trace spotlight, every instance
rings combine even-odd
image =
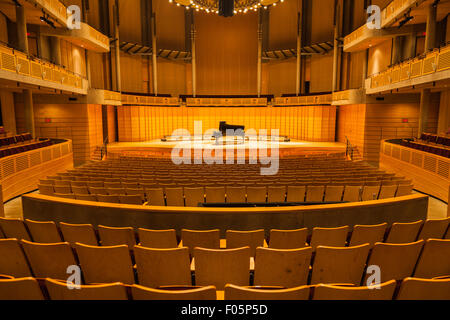
[[[399,22],[399,24],[398,28],[402,27],[404,25],[411,20],[415,18],[412,16],[410,16],[410,11],[406,14],[405,15],[404,19]]]
[[[19,0],[11,0],[14,2],[15,6],[19,7],[23,7],[22,6],[18,1]]]
[[[441,0],[435,0],[432,5],[433,7],[437,7],[437,6],[440,1]]]
[[[46,16],[45,12],[43,12],[43,16],[40,17],[40,19],[43,23],[44,22],[53,28],[57,29],[56,28],[56,27],[53,21],[50,20],[48,15]]]

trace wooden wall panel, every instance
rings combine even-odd
[[[391,63],[391,59],[392,41],[385,41],[374,47],[369,49],[368,70],[368,76],[379,73],[380,72],[386,70]]]
[[[286,135],[294,139],[301,139],[311,141],[319,141],[326,142],[335,140],[336,107],[332,106],[271,107],[235,107],[231,108],[221,107],[160,107],[130,106],[118,106],[119,141],[123,142],[138,141],[145,141],[161,138],[165,135],[170,135],[177,129],[186,129],[194,135],[194,121],[202,121],[202,133],[209,129],[218,130],[220,120],[228,123],[245,125],[246,129],[254,129],[258,132],[264,129],[268,130],[269,135],[271,129],[278,129],[280,135]]]
[[[0,41],[5,42],[3,43],[8,43],[8,35],[7,22],[6,17],[2,14],[0,14]]]
[[[287,60],[278,62],[270,62],[265,65],[267,72],[267,87],[266,94],[272,94],[276,96],[280,96],[286,93],[296,93],[296,59]]]
[[[116,140],[116,127],[115,123],[116,121],[115,106],[107,106],[107,110],[108,128],[108,137],[110,142],[115,142]]]
[[[195,14],[197,34],[197,80],[198,94],[256,94],[257,58],[257,14],[253,13],[248,13],[244,15],[239,15],[225,19],[216,15],[200,14]]]
[[[174,4],[166,0],[153,0],[152,4],[156,17],[157,29],[156,27],[158,46],[161,48],[173,50],[185,50],[185,15],[186,9],[183,7],[179,7]]]
[[[274,7],[270,7],[269,16],[269,35],[268,50],[276,50],[290,48],[296,48],[297,30],[297,24],[298,0],[289,0],[291,1],[286,1],[282,4]]]

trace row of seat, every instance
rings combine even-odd
[[[433,145],[429,145],[422,142],[418,142],[409,140],[402,140],[401,145],[405,147],[411,148],[422,151],[438,155],[443,157],[450,158],[450,150],[449,148],[445,146]]]
[[[126,245],[131,249],[137,244],[147,247],[156,248],[176,248],[181,245],[190,248],[191,253],[196,246],[213,249],[226,248],[234,248],[242,246],[249,246],[254,251],[256,247],[262,246],[277,249],[296,249],[311,246],[314,250],[320,245],[338,247],[361,245],[367,243],[373,246],[376,242],[395,243],[408,243],[432,238],[437,239],[450,239],[449,218],[443,219],[435,219],[405,223],[393,223],[391,227],[384,223],[376,225],[356,225],[352,228],[345,226],[333,228],[313,228],[310,236],[307,228],[295,230],[285,230],[271,229],[267,239],[263,229],[250,231],[227,230],[225,239],[220,239],[220,230],[195,230],[181,229],[181,239],[177,239],[176,230],[152,230],[141,228],[136,230],[130,227],[110,227],[99,225],[96,231],[91,224],[71,224],[60,222],[58,226],[54,221],[42,222],[27,220],[0,218],[0,238],[12,238],[23,239],[40,243],[53,243],[66,241],[72,244],[79,243],[96,246],[100,244],[104,246]]]
[[[151,188],[139,189],[112,188],[60,185],[45,185],[39,184],[39,194],[89,201],[95,201],[112,203],[141,204],[148,201],[144,204],[155,206],[178,206],[195,207],[203,203],[279,203],[290,202],[295,203],[350,202],[365,201],[390,198],[410,195],[413,189],[413,185],[370,185],[362,186],[358,185],[338,186],[331,185],[285,186],[249,186],[193,187]]]
[[[0,147],[3,147],[12,145],[22,143],[33,140],[32,135],[29,133],[24,133],[26,134],[21,134],[13,136],[2,138],[0,138]]]
[[[228,284],[244,286],[276,286],[286,288],[291,288],[303,285],[329,284],[338,283],[358,286],[375,284],[371,278],[374,273],[379,282],[394,280],[398,281],[411,276],[428,279],[450,277],[450,240],[432,239],[403,244],[376,243],[372,248],[368,243],[362,245],[347,247],[318,246],[314,253],[311,247],[287,250],[257,247],[253,258],[250,246],[231,249],[212,249],[197,247],[193,248],[191,261],[188,247],[166,249],[145,247],[138,245],[134,246],[132,256],[127,245],[109,246],[93,246],[77,243],[73,247],[68,243],[35,243],[24,240],[10,239],[0,239],[0,252],[5,259],[0,260],[0,272],[6,276],[21,277],[52,278],[64,281],[76,270],[82,284],[94,284],[119,282],[130,285],[138,284],[153,288],[159,288],[165,286],[206,286],[213,285],[220,291]]]
[[[47,147],[52,145],[52,144],[51,140],[46,140],[42,141],[36,142],[5,148],[0,150],[0,158],[1,158],[13,155],[20,153],[37,149]]]
[[[169,288],[157,289],[136,285],[127,286],[121,283],[113,283],[97,285],[80,285],[78,290],[70,289],[67,283],[48,278],[42,281],[30,277],[15,279],[0,279],[0,300],[73,300],[109,300],[191,300],[195,301],[206,300],[250,300],[254,301],[269,300],[398,300],[450,300],[450,279],[424,279],[408,277],[402,280],[398,290],[396,290],[396,281],[390,281],[383,283],[376,287],[370,286],[359,287],[347,285],[322,284],[285,289],[277,288],[262,288],[246,287],[227,284],[223,291],[217,291],[214,286]]]
[[[450,137],[433,134],[426,133],[422,133],[420,139],[421,140],[428,143],[434,143],[440,145],[446,146],[450,146]]]

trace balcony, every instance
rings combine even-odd
[[[90,104],[111,105],[122,105],[122,96],[120,92],[117,92],[100,89],[89,89],[87,97],[87,103]]]
[[[49,88],[83,95],[87,94],[87,88],[88,84],[87,80],[63,68],[42,60],[32,58],[19,51],[0,45],[0,79],[8,81],[17,82],[39,87]]]
[[[180,106],[180,99],[177,97],[163,97],[145,96],[129,95],[121,94],[122,101],[122,105],[128,105],[135,106],[139,105],[146,106]]]
[[[312,105],[330,105],[332,102],[332,94],[323,94],[321,95],[302,96],[286,97],[275,97],[273,105],[276,106],[300,106],[305,105],[309,106]]]
[[[375,75],[366,80],[366,94],[372,94],[404,88],[412,87],[429,83],[434,83],[450,79],[450,45],[433,51],[423,56],[402,63],[394,66],[385,71]]]

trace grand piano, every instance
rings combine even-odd
[[[216,144],[218,144],[219,140],[220,137],[224,137],[228,136],[227,131],[229,130],[233,130],[233,136],[236,137],[242,137],[243,141],[245,138],[245,134],[244,129],[245,131],[245,126],[239,125],[231,125],[226,123],[226,121],[221,121],[219,127],[219,131],[214,132],[213,138],[214,136],[216,140]]]

